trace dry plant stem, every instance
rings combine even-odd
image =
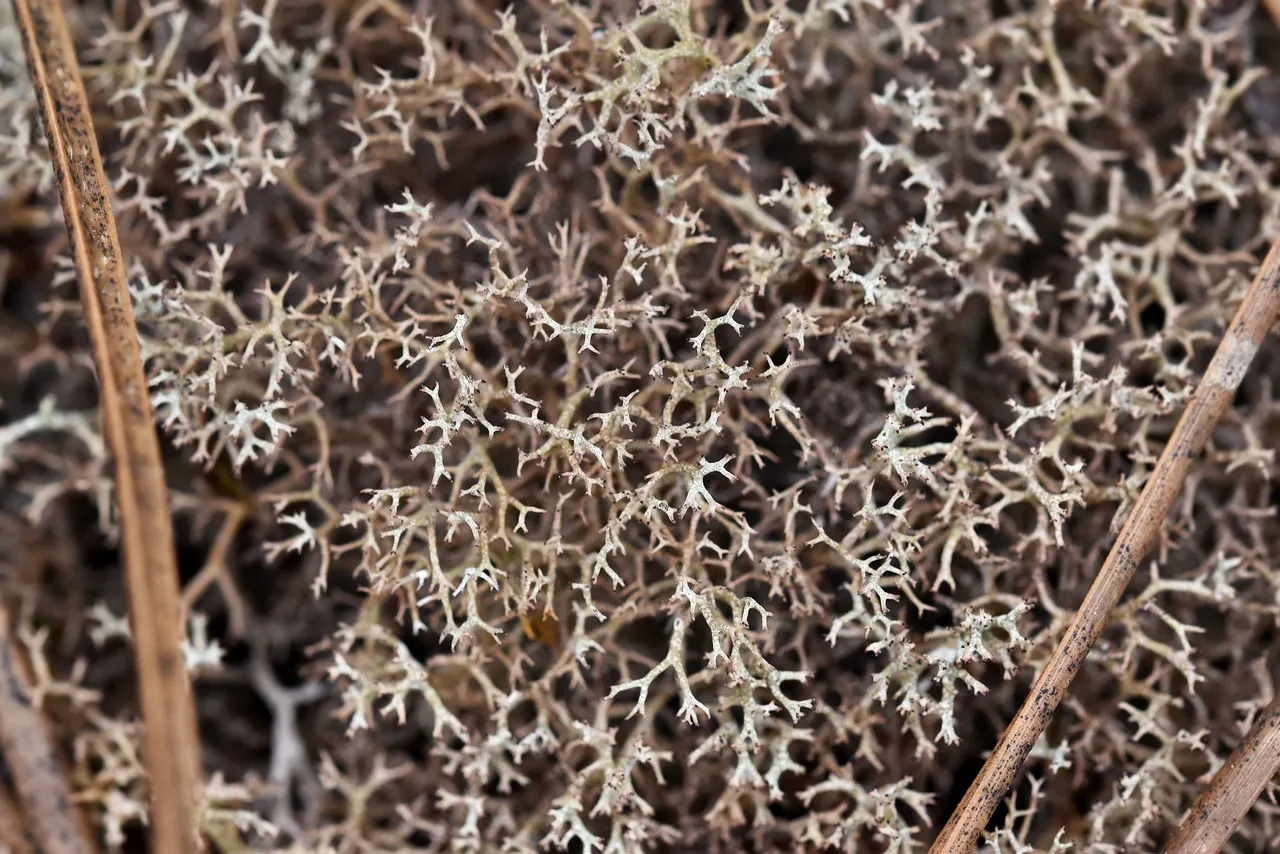
[[[67,781],[40,711],[34,706],[10,637],[7,614],[0,609],[0,749],[12,776],[21,807],[20,816],[10,801],[0,811],[0,819],[7,825],[0,838],[8,842],[10,836],[21,837],[24,826],[42,854],[89,854],[94,848],[72,806]],[[12,818],[20,822],[13,828],[6,827]],[[16,843],[25,846],[25,839]]]
[[[101,394],[101,409],[107,443],[115,459],[116,492],[145,734],[146,763],[153,795],[152,850],[168,854],[200,851],[197,816],[201,769],[192,691],[183,658],[178,574],[163,471],[115,222],[77,60],[63,13],[56,0],[15,0],[15,7],[51,153],[93,347]]]
[[[1208,854],[1222,850],[1245,815],[1255,803],[1263,789],[1280,767],[1280,696],[1276,696],[1263,711],[1243,740],[1185,815],[1165,849],[1166,854]]]
[[[933,854],[973,851],[985,826],[1013,782],[1025,758],[1036,743],[1157,534],[1182,487],[1191,466],[1227,407],[1280,309],[1280,243],[1273,243],[1193,396],[1178,423],[1130,515],[1080,607],[1023,704],[930,849]]]

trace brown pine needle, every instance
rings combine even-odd
[[[15,0],[16,13],[53,161],[99,377],[104,432],[115,461],[116,488],[132,630],[145,731],[145,756],[152,794],[152,851],[162,854],[187,854],[201,849],[197,817],[201,779],[201,766],[191,685],[184,665],[178,574],[162,464],[117,233],[100,156],[72,40],[58,0]]]
[[[1159,530],[1182,487],[1193,462],[1231,402],[1260,345],[1280,310],[1280,242],[1273,244],[1149,478],[1139,498],[1080,607],[1023,704],[930,849],[933,854],[969,852],[975,848],[981,834],[1067,690]]]
[[[16,851],[30,850],[21,835],[24,828],[43,854],[91,854],[95,849],[72,805],[66,778],[42,715],[32,703],[21,664],[11,643],[7,614],[0,607],[0,750],[10,771],[21,807],[20,814],[6,796],[0,799],[0,823],[17,822],[0,832],[0,840]]]
[[[1276,696],[1259,716],[1243,740],[1188,811],[1164,850],[1166,854],[1211,854],[1222,850],[1242,819],[1255,803],[1263,789],[1280,768],[1280,696]]]

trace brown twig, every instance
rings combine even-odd
[[[1229,404],[1280,308],[1280,242],[1272,245],[1193,396],[1187,406],[1141,494],[1080,607],[1023,704],[932,846],[931,854],[968,852],[974,849],[985,826],[1012,783],[1032,747],[1036,743],[1157,534],[1182,487],[1191,466]]]
[[[1280,696],[1276,696],[1262,712],[1243,740],[1185,815],[1164,850],[1166,854],[1211,854],[1222,850],[1240,822],[1257,800],[1263,789],[1280,768]]]
[[[7,613],[0,607],[0,749],[9,768],[21,807],[20,816],[11,801],[2,805],[0,819],[7,825],[12,821],[19,822],[0,835],[14,850],[28,850],[22,833],[23,827],[43,854],[89,854],[95,849],[71,804],[69,788],[49,732],[40,711],[33,705],[27,680],[23,678],[23,668],[11,642]]]
[[[179,581],[164,476],[116,228],[81,75],[66,22],[57,0],[14,0],[33,85],[38,95],[77,272],[99,380],[104,431],[115,460],[116,493],[145,734],[144,742],[153,802],[151,822],[153,851],[174,854],[200,851],[201,843],[197,823],[201,770],[193,698],[181,648]]]

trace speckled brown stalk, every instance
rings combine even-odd
[[[145,757],[152,794],[152,852],[187,854],[201,849],[196,817],[202,775],[193,698],[181,648],[182,634],[178,573],[162,464],[117,233],[88,104],[71,38],[58,0],[15,0],[15,8],[48,142],[77,273],[99,381],[104,432],[115,463],[115,482],[132,630],[145,731]]]
[[[1164,850],[1166,854],[1212,854],[1223,850],[1242,819],[1257,800],[1263,789],[1280,767],[1280,696],[1276,696],[1260,714],[1241,743],[1215,775],[1212,780],[1183,818]]]
[[[1233,398],[1260,345],[1280,310],[1280,247],[1273,243],[1215,354],[1086,597],[1023,704],[930,849],[933,854],[957,854],[974,850],[985,826],[1013,782],[1030,750],[1039,738],[1157,534],[1182,487],[1191,466]]]

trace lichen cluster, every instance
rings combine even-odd
[[[1240,2],[1109,0],[575,0],[398,2],[391,0],[88,1],[71,10],[114,197],[158,426],[166,442],[207,768],[205,831],[220,851],[395,852],[925,851],[1058,640],[1137,495],[1279,222],[1280,97],[1266,64],[1280,38],[1265,12]],[[1280,348],[1267,344],[1172,517],[983,843],[997,852],[1152,850],[1273,694],[1280,569],[1273,477],[1280,416],[1272,385]],[[92,367],[35,102],[6,4],[0,25],[0,566],[45,707],[74,755],[74,788],[108,850],[139,850],[146,807],[107,457],[98,427]],[[1240,852],[1276,844],[1278,810],[1264,798],[1235,837]]]

